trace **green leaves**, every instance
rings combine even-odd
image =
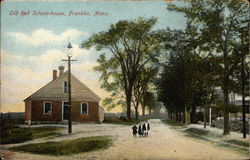
[[[164,42],[159,38],[160,31],[152,31],[153,26],[156,24],[157,19],[153,17],[148,19],[140,17],[138,19],[130,21],[126,20],[121,20],[114,24],[112,24],[108,30],[93,34],[90,38],[82,43],[82,48],[89,48],[94,47],[98,50],[102,50],[105,51],[105,54],[101,54],[97,60],[98,64],[94,69],[96,71],[101,73],[100,79],[101,83],[101,87],[110,92],[112,96],[109,98],[104,100],[104,105],[109,105],[109,108],[113,108],[118,104],[127,104],[127,111],[130,112],[130,105],[132,98],[134,89],[139,87],[135,85],[142,85],[139,83],[135,83],[140,81],[140,76],[141,72],[147,65],[152,64],[158,62],[158,57],[163,51],[163,46]],[[126,99],[126,103],[122,102]]]

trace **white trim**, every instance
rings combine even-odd
[[[64,104],[63,106],[64,102],[63,100],[61,106],[62,111],[61,116],[62,114],[62,122],[63,120],[63,116]]]
[[[44,101],[43,104],[43,114],[52,114],[52,102],[50,101]],[[49,113],[45,113],[45,103],[50,103],[50,112]]]
[[[88,102],[81,102],[80,109],[80,115],[88,115],[89,111],[89,107]],[[82,114],[82,105],[83,103],[87,104],[87,114]]]

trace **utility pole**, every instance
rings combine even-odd
[[[242,64],[241,68],[242,66],[241,70],[241,74],[242,78],[241,76],[242,82],[242,104],[243,110],[242,114],[243,114],[242,116],[243,120],[242,118],[243,124],[243,138],[246,138],[246,121],[245,123],[246,119],[246,114],[245,99],[245,72],[244,61],[244,57],[242,57],[242,61],[241,64],[242,62],[241,66]]]
[[[212,114],[212,108],[210,107],[212,107],[210,103],[209,112],[209,124],[211,128],[211,124]]]
[[[68,133],[71,134],[72,132],[72,117],[71,110],[72,112],[71,93],[71,61],[77,61],[75,60],[71,60],[72,54],[72,48],[73,48],[70,42],[69,43],[67,46],[68,50],[67,54],[68,58],[67,60],[61,60],[64,61],[68,61]]]
[[[208,98],[209,94],[208,90],[208,86],[206,86],[206,92],[207,92],[205,104],[204,109],[204,118],[203,116],[204,120],[204,128],[206,128],[206,124],[207,112]]]
[[[243,134],[243,138],[246,138],[246,112],[245,97],[245,77],[246,79],[245,70],[245,57],[242,49],[241,54],[242,55],[241,62],[241,79],[242,81],[241,83],[242,87],[241,85],[242,92],[241,90],[242,94],[242,122],[243,126],[242,130]],[[242,41],[244,41],[242,33],[241,34],[241,44],[243,48],[244,42]],[[249,29],[250,27],[250,23],[248,20],[247,28]],[[248,33],[250,37],[250,32],[248,29]],[[249,50],[250,52],[250,47]]]

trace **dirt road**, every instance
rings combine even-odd
[[[149,160],[166,160],[168,159],[173,160],[177,159],[186,160],[192,159],[207,160],[217,159],[221,160],[238,159],[245,159],[249,158],[245,155],[242,155],[233,151],[217,147],[209,142],[204,142],[198,141],[194,139],[183,136],[177,131],[171,129],[159,120],[155,119],[148,122],[151,124],[151,129],[149,133],[149,137],[145,138],[133,138],[131,134],[132,132],[131,126],[128,126],[105,124],[100,125],[96,124],[78,124],[73,126],[73,130],[74,134],[72,136],[68,136],[58,137],[50,140],[55,141],[60,141],[66,139],[72,139],[80,137],[90,136],[105,135],[110,135],[114,137],[114,142],[113,146],[105,150],[96,151],[87,153],[83,153],[69,156],[61,156],[57,157],[53,156],[35,155],[26,153],[14,152],[11,159],[18,160],[81,160]]]

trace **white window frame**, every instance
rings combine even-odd
[[[69,86],[67,81],[65,81],[63,83],[63,93],[68,93],[69,91]],[[65,82],[67,83],[67,90],[66,91],[68,92],[65,92]]]
[[[52,114],[52,102],[50,101],[44,101],[43,108],[43,114]],[[49,113],[45,113],[45,105],[46,103],[50,103],[50,112]]]
[[[89,107],[88,102],[81,102],[80,109],[80,114],[83,115],[88,115],[89,113]],[[87,104],[87,114],[83,114],[82,111],[82,104]]]

